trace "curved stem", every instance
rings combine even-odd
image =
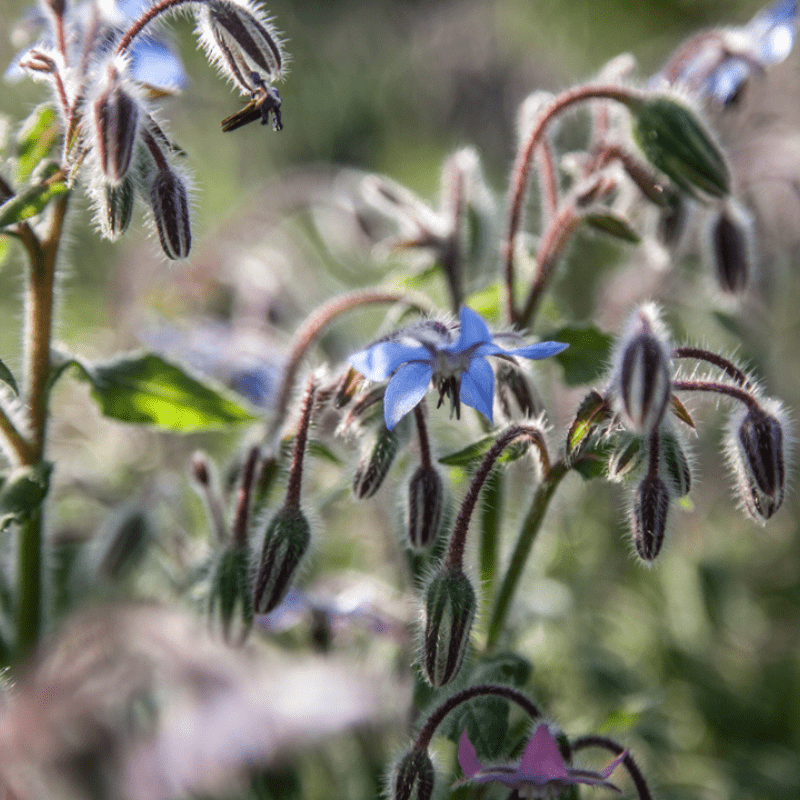
[[[159,16],[169,10],[188,2],[195,2],[195,0],[164,0],[154,5],[138,18],[122,37],[117,47],[117,53],[121,54],[128,48],[135,37],[151,22]]]
[[[702,348],[692,347],[678,347],[673,350],[673,358],[685,358],[705,361],[719,368],[739,385],[745,388],[749,387],[750,383],[745,373],[729,360],[718,354]]]
[[[514,255],[514,242],[522,220],[524,203],[528,190],[533,156],[548,124],[559,114],[571,105],[593,99],[604,99],[617,101],[629,107],[640,101],[643,97],[640,93],[625,87],[610,85],[586,85],[577,87],[558,96],[552,102],[541,114],[529,135],[518,151],[512,174],[507,209],[507,229],[502,245],[501,258],[504,270],[508,319],[510,323],[518,322],[513,294],[515,274]]]
[[[598,747],[603,748],[617,756],[624,752],[625,748],[613,740],[602,736],[588,735],[577,738],[571,742],[573,753],[591,747]],[[622,763],[628,772],[637,790],[640,800],[652,800],[652,795],[641,771],[630,753],[626,753]]]
[[[546,472],[546,477],[536,490],[531,506],[521,527],[520,534],[506,572],[500,587],[490,621],[487,636],[487,649],[491,649],[497,642],[532,546],[539,531],[553,495],[561,481],[569,469],[563,461],[559,461]]]
[[[234,546],[238,548],[246,548],[248,540],[248,527],[252,490],[259,457],[259,447],[252,447],[245,462],[237,495],[236,507],[233,525],[232,540]]]
[[[449,698],[432,713],[416,737],[413,748],[420,749],[425,749],[429,747],[436,730],[450,712],[461,704],[479,696],[499,696],[516,703],[533,719],[541,718],[542,714],[538,707],[523,693],[508,686],[487,684],[474,686],[456,693]]]
[[[524,437],[539,448],[540,458],[547,459],[546,450],[540,428],[528,426],[514,426],[501,434],[484,457],[475,474],[462,504],[454,526],[445,560],[446,568],[461,571],[467,533],[471,516],[477,502],[481,489],[497,459],[506,447],[516,439]]]
[[[674,391],[697,391],[718,393],[738,400],[744,404],[749,408],[759,408],[759,405],[755,398],[747,391],[737,386],[733,386],[712,381],[701,381],[687,380],[685,381],[673,381],[672,387]]]
[[[426,470],[432,469],[432,463],[430,445],[425,418],[425,414],[422,407],[424,403],[420,402],[414,407],[414,411],[419,441],[421,466]]]
[[[303,462],[316,392],[316,384],[313,375],[308,382],[301,412],[301,417],[295,437],[294,448],[284,507],[298,509],[300,502]]]

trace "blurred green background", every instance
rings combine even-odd
[[[515,108],[535,88],[559,90],[594,74],[606,61],[624,50],[635,54],[642,78],[652,73],[686,34],[718,22],[744,24],[760,7],[754,2],[502,0],[495,2],[427,2],[367,0],[270,3],[293,60],[282,90],[285,130],[278,134],[256,124],[223,136],[218,123],[240,103],[207,65],[183,19],[173,26],[192,82],[184,93],[163,103],[170,130],[187,152],[196,184],[196,248],[190,267],[165,264],[139,224],[117,246],[98,240],[86,215],[74,225],[63,284],[61,338],[88,355],[135,345],[150,312],[170,318],[207,312],[221,302],[214,272],[228,241],[258,242],[267,272],[284,292],[276,306],[276,349],[286,342],[294,320],[336,289],[358,284],[357,270],[334,275],[320,273],[320,250],[306,239],[286,257],[279,250],[296,229],[283,222],[341,167],[383,172],[428,197],[436,196],[441,160],[458,145],[477,145],[491,186],[500,194],[513,157]],[[676,513],[665,552],[653,570],[631,559],[622,492],[606,484],[569,478],[551,513],[515,611],[516,649],[533,663],[530,689],[568,733],[606,732],[628,742],[652,778],[657,798],[777,800],[800,796],[800,562],[796,521],[800,502],[792,484],[784,508],[764,530],[737,513],[720,449],[724,412],[698,400],[693,406],[702,424],[692,505]],[[719,124],[735,166],[742,164],[740,193],[759,213],[761,276],[755,296],[736,311],[715,309],[695,259],[654,282],[651,297],[664,302],[677,339],[691,339],[751,359],[770,394],[784,399],[794,419],[800,406],[800,286],[797,279],[798,184],[800,147],[796,147],[798,51],[785,66],[751,88],[763,97]],[[173,571],[178,534],[200,524],[198,507],[185,486],[185,460],[198,444],[229,455],[236,442],[227,436],[182,439],[123,429],[86,412],[85,390],[60,389],[55,447],[62,461],[53,535],[85,537],[119,501],[150,502]],[[394,581],[381,537],[392,513],[363,510],[366,547],[352,535],[352,508],[336,496],[329,510],[333,521],[307,582],[335,567],[368,570]],[[287,796],[374,796],[376,775],[347,776],[341,760],[363,758],[364,742],[352,752],[340,742],[325,768],[309,763],[288,770]],[[4,362],[18,365],[20,259],[14,255],[0,272],[0,343]],[[577,321],[592,311],[593,266],[573,256],[560,283],[555,309]],[[45,94],[42,87],[27,83],[2,86],[1,112],[20,119]],[[630,299],[610,278],[597,296],[603,320],[610,324]],[[578,396],[553,390],[551,418],[558,430],[567,424]],[[339,330],[328,351],[343,356],[361,335]],[[753,153],[775,156],[769,142],[780,142],[782,159],[755,173]],[[26,4],[2,2],[2,20],[15,20]],[[0,61],[8,63],[15,49],[3,38]],[[161,576],[136,589],[145,593],[168,582]],[[305,260],[298,274],[280,271]],[[365,282],[378,277],[365,266]]]

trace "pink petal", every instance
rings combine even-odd
[[[540,781],[563,780],[569,778],[565,762],[556,743],[545,724],[540,724],[525,749],[517,774],[533,777]]]
[[[459,744],[458,753],[458,760],[462,770],[466,778],[470,778],[483,768],[478,759],[476,751],[474,747],[471,743],[465,729],[462,733]]]

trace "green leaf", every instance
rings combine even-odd
[[[2,360],[0,360],[0,381],[4,382],[13,390],[14,394],[19,395],[18,388],[15,378],[10,370]]]
[[[68,191],[68,185],[63,181],[49,182],[45,180],[10,199],[0,207],[0,229],[16,224],[40,213],[52,199]]]
[[[12,523],[25,521],[37,510],[47,495],[52,465],[48,462],[42,462],[33,467],[18,467],[9,474],[0,489],[0,530],[4,530]]]
[[[626,218],[608,209],[604,209],[585,213],[582,219],[587,225],[596,230],[633,244],[640,244],[641,238],[637,231],[633,228]]]
[[[106,416],[123,422],[154,425],[161,428],[182,432],[189,432],[220,427],[236,423],[249,422],[255,419],[246,409],[226,397],[223,392],[191,377],[180,368],[153,354],[140,354],[121,358],[105,364],[88,365],[77,362],[82,376],[91,383],[93,396]]]
[[[553,358],[563,367],[565,382],[571,386],[586,384],[597,380],[608,368],[613,341],[613,337],[600,331],[591,325],[583,327],[566,327],[549,333],[542,338],[566,343],[571,345]]]
[[[496,434],[490,434],[465,447],[458,451],[439,458],[439,463],[448,466],[474,469],[496,441]],[[516,460],[527,452],[529,444],[521,439],[506,447],[495,463],[505,463]]]
[[[567,456],[573,455],[599,427],[604,422],[610,418],[611,410],[607,401],[596,391],[592,389],[582,401],[576,413],[576,417],[569,428],[566,445]]]
[[[50,105],[44,105],[35,109],[26,121],[18,136],[16,149],[17,161],[16,179],[19,184],[26,182],[36,167],[52,150],[60,135],[60,125],[55,111]]]

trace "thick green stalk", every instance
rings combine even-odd
[[[568,467],[562,462],[557,462],[548,471],[546,477],[537,488],[529,510],[522,525],[521,531],[497,596],[489,625],[487,639],[487,650],[496,645],[507,616],[511,603],[532,547],[543,521],[551,499],[561,481],[568,471]]]
[[[25,351],[25,398],[28,407],[30,434],[30,448],[23,462],[24,466],[35,466],[43,461],[45,450],[50,370],[51,366],[50,351],[52,341],[56,262],[67,210],[68,194],[64,194],[55,204],[48,236],[40,244],[35,258],[31,258],[25,302],[26,306]],[[34,649],[40,638],[42,626],[42,577],[43,509],[37,508],[20,528],[18,564],[18,600],[16,660],[21,660]]]

